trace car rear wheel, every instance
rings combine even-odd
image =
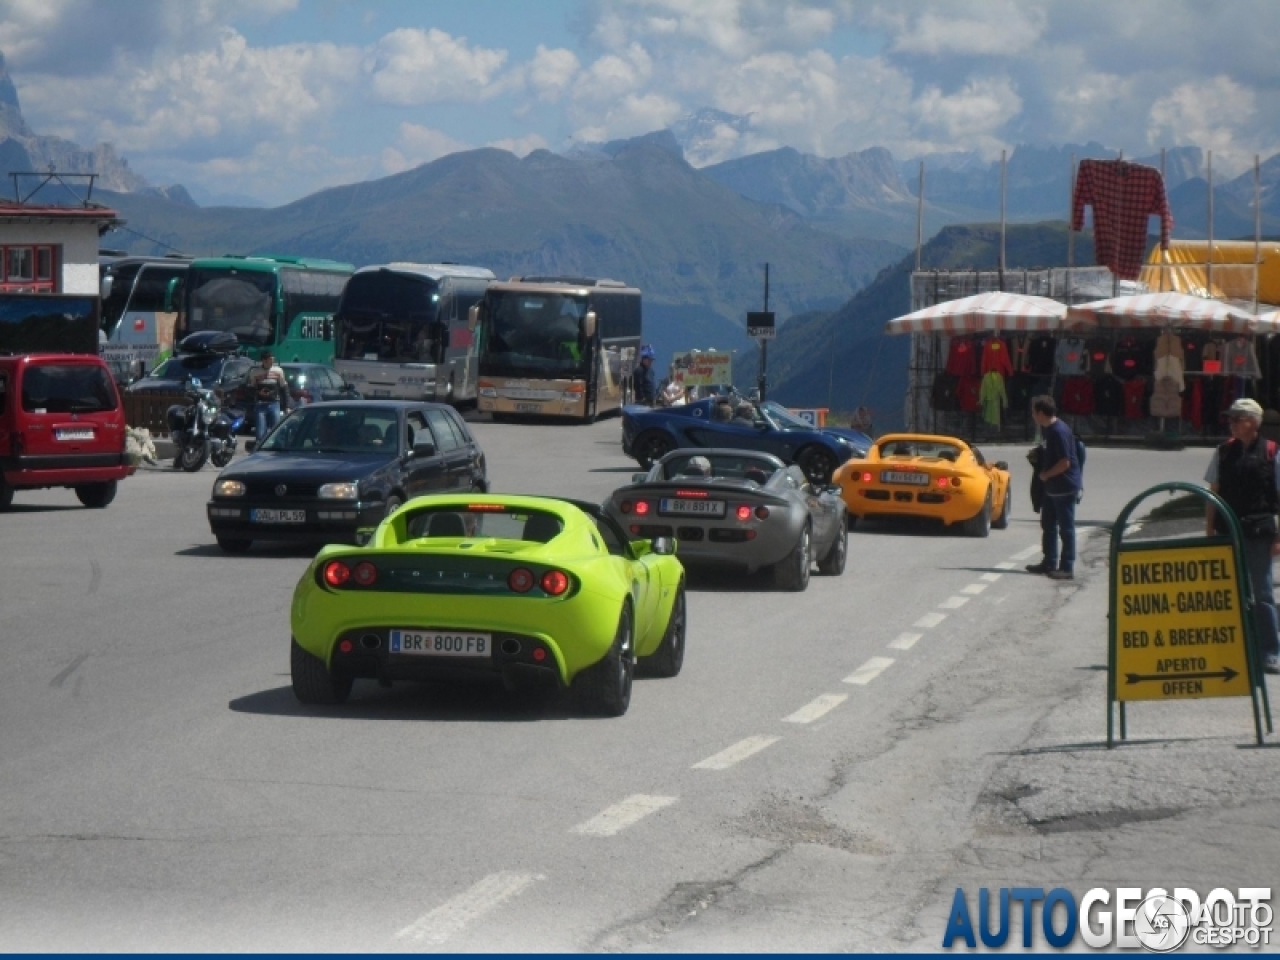
[[[774,585],[781,590],[796,592],[804,591],[809,584],[811,561],[811,530],[806,524],[793,551],[773,568]]]
[[[216,536],[216,541],[220,549],[226,553],[235,554],[243,554],[250,550],[253,541],[250,539],[232,538],[220,536]]]
[[[117,493],[118,485],[116,481],[107,481],[109,482],[79,485],[74,488],[78,498],[85,507],[92,509],[103,509],[113,501]]]
[[[1000,514],[992,523],[993,529],[1005,529],[1008,527],[1012,508],[1012,491],[1006,487],[1004,499],[1002,505]]]
[[[387,498],[385,506],[384,518],[390,515],[402,505],[403,501],[398,495],[392,495]]]
[[[633,450],[635,458],[645,469],[649,469],[656,462],[675,449],[675,441],[665,432],[651,430],[643,433],[634,441]]]
[[[631,607],[624,605],[612,646],[602,660],[583,671],[574,682],[582,708],[590,714],[608,717],[618,717],[625,714],[629,706],[635,664]]]
[[[666,630],[658,649],[652,654],[642,660],[641,664],[649,675],[665,678],[675,677],[680,673],[684,659],[687,621],[686,610],[686,598],[683,582],[677,588]]]
[[[818,572],[828,576],[841,576],[844,570],[847,558],[847,526],[842,523],[836,534],[835,540],[826,554],[818,563]]]
[[[992,523],[992,499],[990,490],[988,490],[983,506],[977,515],[964,523],[961,531],[968,536],[982,538],[989,536]]]
[[[304,704],[323,705],[335,705],[345,702],[352,688],[353,680],[350,676],[334,675],[322,661],[300,647],[295,639],[291,639],[291,672],[292,688],[298,700]]]
[[[817,446],[810,446],[799,453],[795,462],[801,467],[809,481],[816,486],[829,484],[833,474],[838,465],[834,454],[824,448]]]

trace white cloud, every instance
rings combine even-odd
[[[1258,149],[1276,149],[1274,128],[1270,133],[1270,143],[1265,143],[1266,133],[1259,137],[1257,123],[1258,115],[1256,95],[1227,76],[1219,75],[1207,82],[1182,84],[1152,105],[1146,140],[1153,147],[1172,144],[1193,143],[1215,153],[1215,160],[1221,158],[1232,172],[1245,169]]]
[[[562,48],[550,49],[540,44],[537,48],[533,59],[526,68],[526,75],[529,88],[539,100],[551,102],[559,99],[566,93],[580,69],[579,59],[572,51]]]
[[[468,149],[469,145],[465,144],[438,130],[403,121],[399,126],[399,134],[395,145],[384,149],[381,156],[382,169],[391,174],[402,172],[446,155]]]
[[[449,101],[471,101],[488,99],[502,91],[493,82],[508,57],[506,51],[470,47],[464,38],[455,38],[439,29],[400,28],[383,36],[364,59],[364,68],[370,79],[373,93],[386,103],[409,106]]]
[[[1027,3],[1014,0],[983,0],[979,3],[951,3],[936,10],[908,5],[905,13],[898,7],[876,19],[893,35],[891,48],[894,52],[932,56],[958,55],[967,56],[1013,56],[1032,52],[1042,41],[1046,20],[1043,10]]]
[[[683,111],[681,105],[674,100],[657,94],[642,95],[627,95],[613,102],[605,111],[599,122],[579,127],[574,134],[576,139],[586,142],[595,142],[640,135],[667,127],[681,116]]]
[[[492,141],[487,146],[508,151],[519,157],[524,157],[536,150],[549,149],[549,144],[540,134],[531,134],[522,137],[508,138]]]
[[[1022,102],[1008,77],[979,79],[969,83],[961,90],[948,94],[934,87],[927,88],[912,105],[912,112],[918,118],[920,133],[956,143],[995,138],[1001,126],[1013,117],[1021,108]]]

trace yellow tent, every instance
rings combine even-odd
[[[1216,299],[1252,302],[1255,296],[1255,253],[1258,259],[1257,294],[1260,303],[1280,306],[1280,242],[1266,242],[1256,245],[1251,241],[1215,241],[1212,248],[1212,270],[1208,270],[1210,245],[1205,241],[1171,240],[1167,252],[1157,245],[1152,250],[1140,278],[1154,292],[1172,291]]]

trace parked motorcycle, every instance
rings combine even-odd
[[[215,391],[203,387],[198,377],[188,380],[186,405],[176,404],[168,409],[167,418],[171,439],[177,448],[173,468],[196,473],[209,459],[218,468],[225,467],[234,457],[237,447],[236,433],[243,425],[246,415],[243,410],[222,409]]]

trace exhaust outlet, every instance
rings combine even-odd
[[[501,646],[502,652],[507,655],[512,656],[518,655],[521,651],[521,642],[512,638],[505,639]]]
[[[360,639],[360,643],[363,649],[372,651],[378,649],[381,645],[381,639],[378,635],[372,634],[365,634]]]

